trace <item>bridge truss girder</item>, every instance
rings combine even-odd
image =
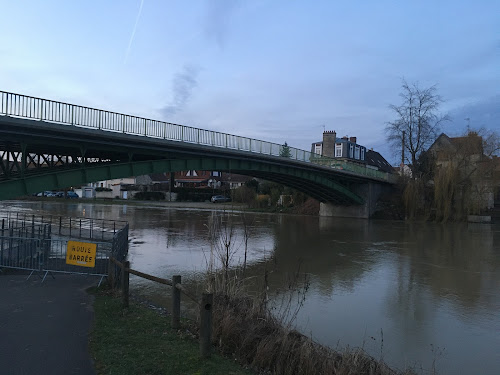
[[[104,159],[94,157],[54,155],[38,155],[24,151],[9,151],[10,158],[16,158],[15,162],[11,159],[7,164],[4,158],[2,164],[2,170],[9,170],[8,174],[0,174],[0,199],[9,199],[46,190],[54,190],[81,185],[91,182],[156,173],[174,172],[186,170],[215,170],[252,176],[283,184],[303,192],[321,201],[339,204],[363,204],[363,199],[353,192],[349,188],[318,173],[287,166],[274,165],[258,161],[238,160],[206,157],[181,159],[134,160],[134,154],[128,154],[128,161]],[[38,163],[40,159],[46,163]],[[50,167],[46,164],[50,161]]]
[[[156,173],[196,170],[224,171],[252,176],[284,184],[303,192],[323,202],[348,205],[364,203],[364,199],[355,193],[357,185],[367,183],[367,178],[347,172],[308,163],[270,155],[257,154],[235,150],[210,147],[196,144],[148,138],[140,136],[86,129],[76,127],[23,119],[0,116],[0,199],[9,199],[46,190],[62,189],[97,181]]]

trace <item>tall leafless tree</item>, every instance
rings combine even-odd
[[[409,84],[403,78],[402,85],[402,90],[400,94],[403,102],[399,105],[390,105],[390,107],[396,114],[396,120],[387,123],[386,130],[389,136],[389,140],[393,147],[398,150],[403,149],[405,154],[404,161],[410,164],[413,178],[417,178],[416,162],[421,153],[429,147],[436,138],[441,123],[449,119],[448,116],[439,114],[439,107],[443,100],[436,92],[436,85],[426,88],[420,88],[418,83]]]

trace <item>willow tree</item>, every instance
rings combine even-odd
[[[401,94],[402,104],[389,106],[396,113],[396,120],[387,123],[386,130],[390,142],[395,150],[402,150],[402,162],[409,165],[411,169],[413,179],[417,178],[417,160],[421,153],[427,149],[436,138],[441,123],[449,118],[439,114],[439,107],[443,100],[437,93],[436,85],[426,88],[419,87],[418,83],[409,84],[403,78]]]
[[[498,160],[495,156],[500,149],[500,136],[494,131],[484,129],[474,130],[469,129],[463,137],[448,138],[448,144],[443,144],[436,154],[436,171],[434,177],[434,200],[437,220],[446,221],[450,219],[461,219],[471,214],[479,214],[484,208],[490,208],[494,194],[498,185],[499,176],[498,171]]]

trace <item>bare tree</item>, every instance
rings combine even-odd
[[[442,102],[442,98],[436,93],[436,85],[423,89],[419,87],[418,83],[408,84],[403,78],[402,85],[402,90],[399,96],[403,99],[401,105],[390,105],[390,108],[395,112],[397,116],[396,120],[387,123],[386,130],[389,136],[389,141],[395,149],[401,149],[405,156],[402,161],[410,164],[413,178],[417,178],[416,167],[418,158],[436,138],[440,124],[444,121],[448,120],[448,116],[443,116],[439,114],[439,106]]]
[[[483,150],[484,156],[490,158],[495,155],[498,156],[500,149],[500,135],[496,131],[488,129],[482,127],[475,132],[482,138],[483,142]]]

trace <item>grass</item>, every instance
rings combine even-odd
[[[213,335],[222,352],[233,355],[254,368],[258,368],[271,374],[280,375],[314,375],[318,374],[339,375],[415,375],[411,369],[400,371],[391,369],[387,364],[370,356],[359,348],[344,349],[339,352],[333,349],[322,345],[292,329],[283,319],[271,314],[266,308],[245,297],[234,297],[215,295],[213,317],[214,330]]]
[[[227,375],[254,374],[248,370],[244,369],[233,360],[215,354],[209,359],[200,359],[199,342],[187,333],[182,334],[183,330],[176,331],[171,328],[169,318],[155,311],[130,301],[130,308],[122,309],[121,300],[111,294],[100,291],[95,294],[94,308],[95,314],[95,324],[90,340],[90,349],[95,362],[97,374],[123,375],[130,374],[162,374],[166,375],[195,374],[222,374]]]

